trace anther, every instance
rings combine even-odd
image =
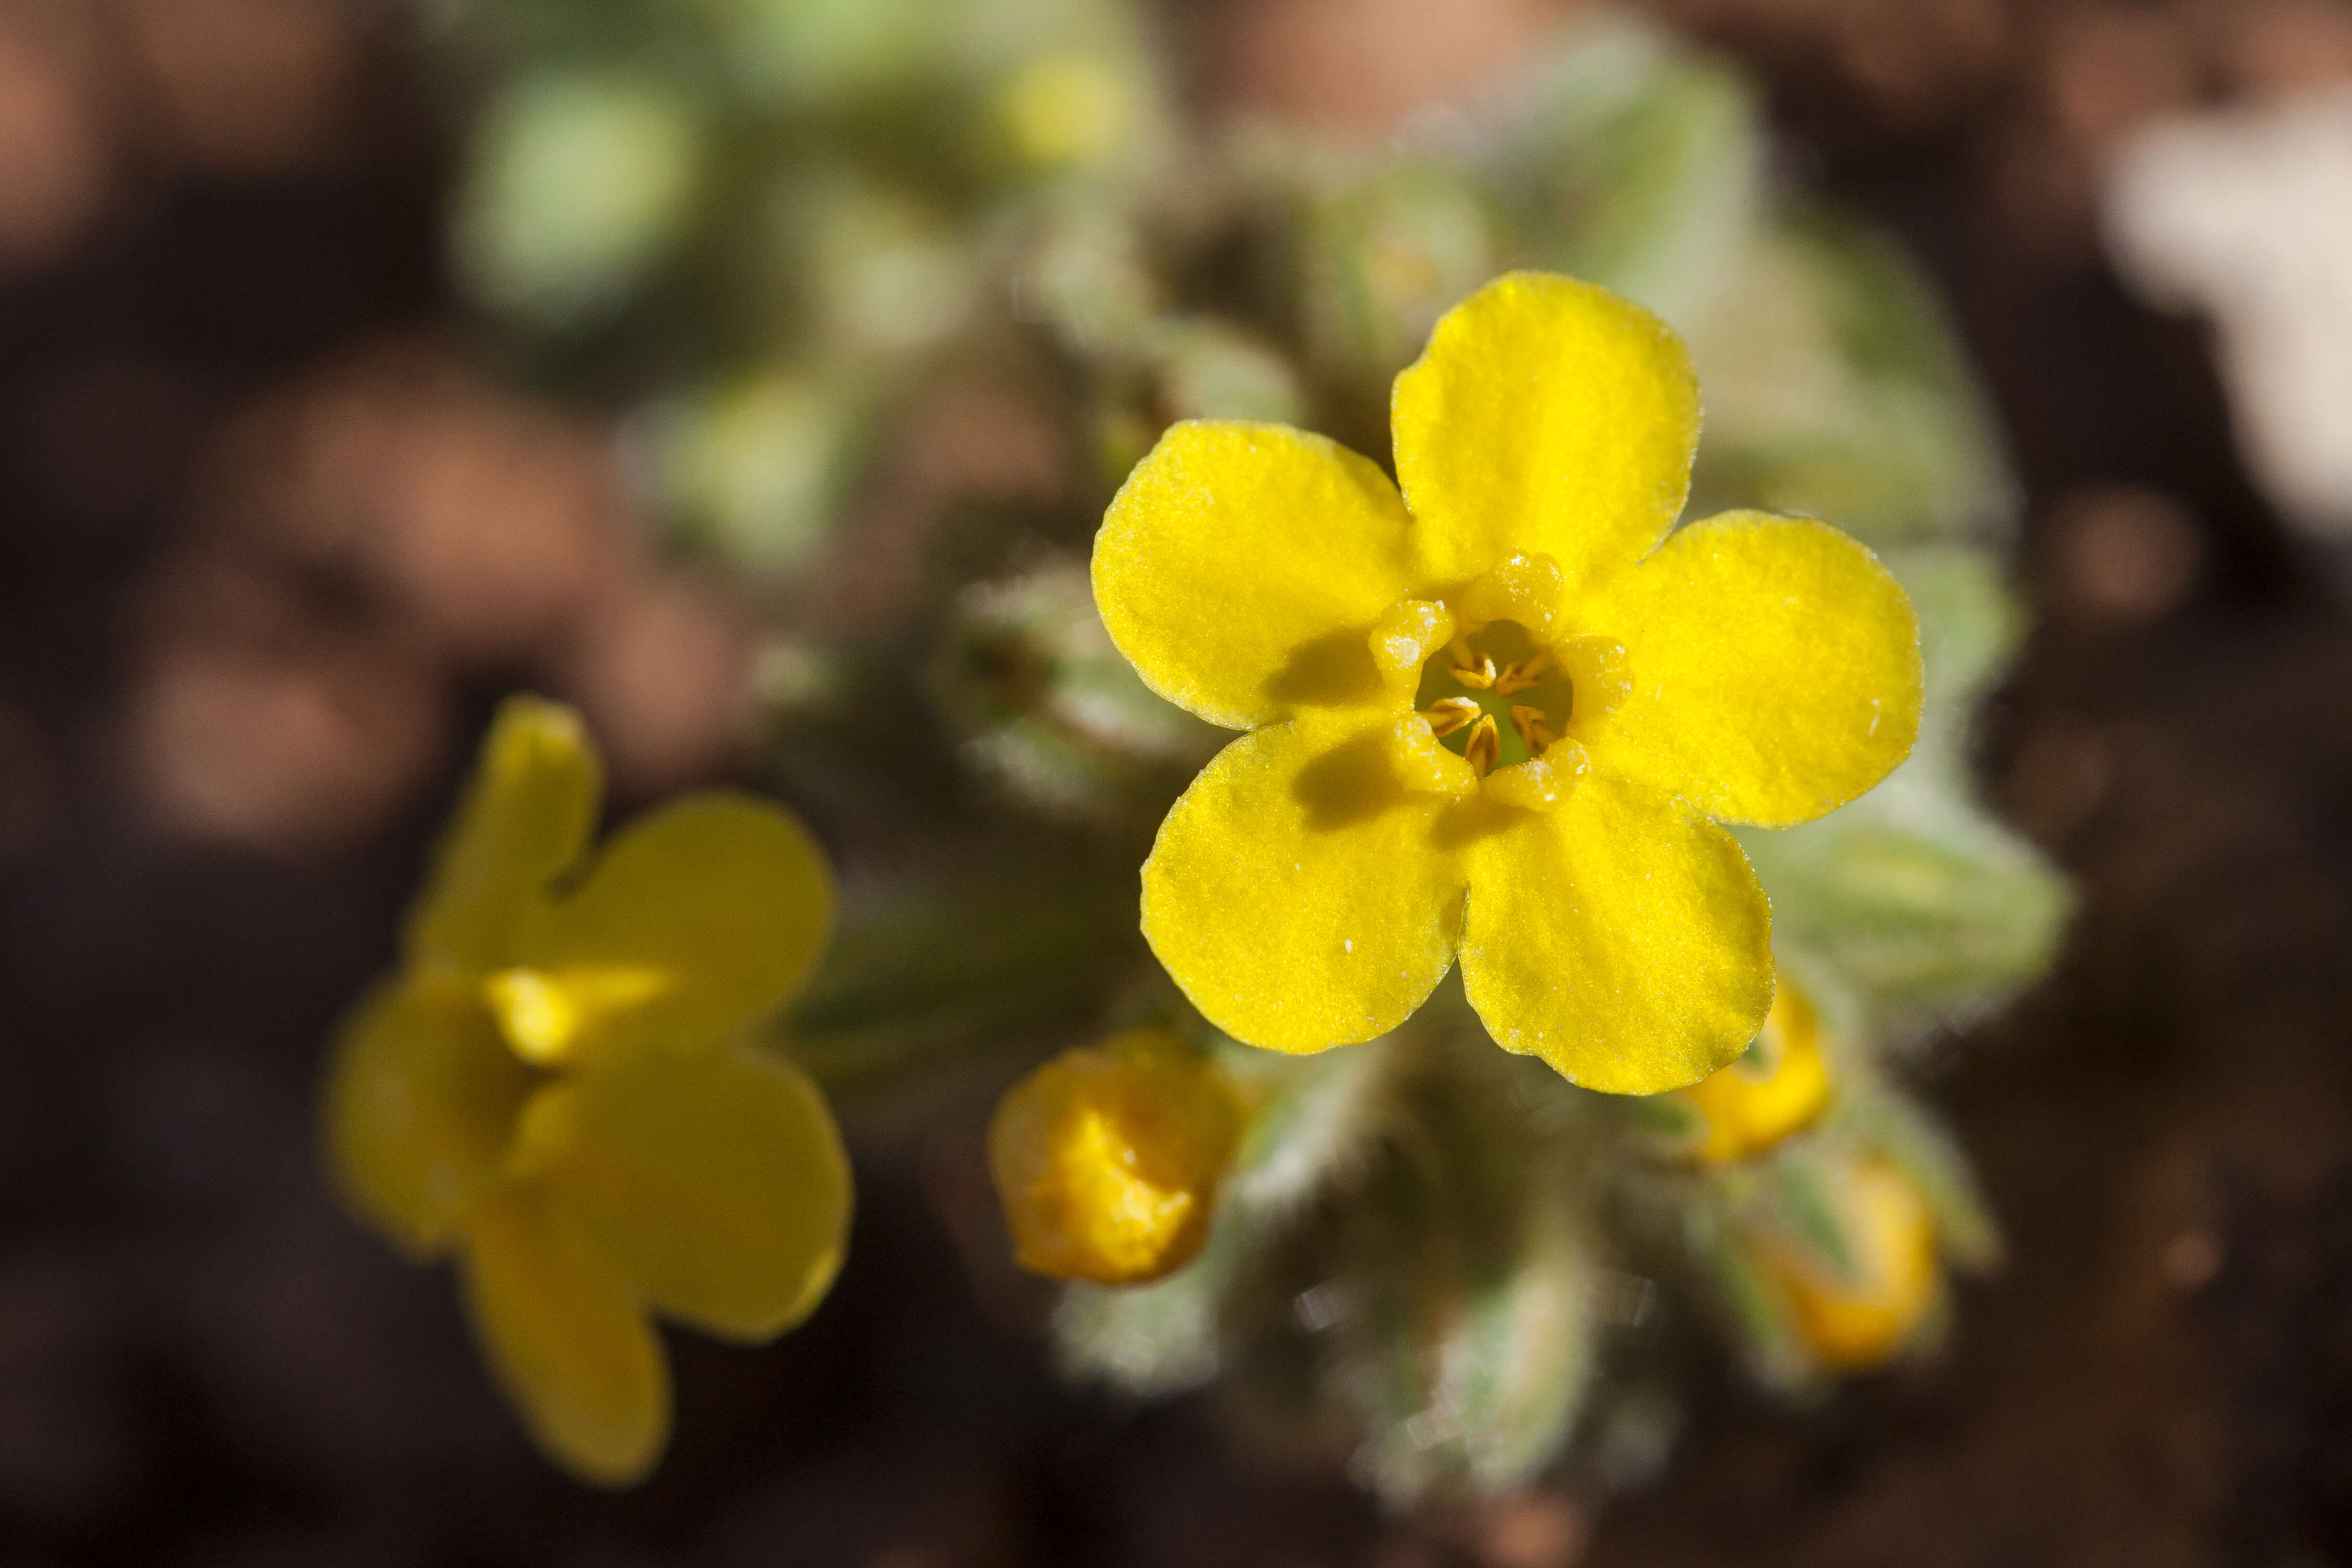
[[[1545,711],[1538,707],[1514,704],[1508,709],[1511,723],[1530,753],[1538,756],[1556,738],[1549,729]]]
[[[1452,672],[1454,679],[1460,684],[1479,689],[1485,689],[1493,687],[1496,679],[1495,667],[1491,658],[1482,657],[1475,666],[1457,666]]]
[[[1499,761],[1500,753],[1499,730],[1491,715],[1481,717],[1466,742],[1464,754],[1478,778],[1484,779]]]
[[[1456,665],[1452,673],[1458,683],[1479,689],[1492,688],[1496,679],[1496,668],[1491,657],[1474,654],[1465,637],[1457,634],[1448,645]]]
[[[1442,699],[1423,712],[1433,733],[1440,738],[1452,734],[1480,715],[1481,710],[1475,700],[1465,697]]]
[[[1517,661],[1504,669],[1493,685],[1498,695],[1508,696],[1528,689],[1536,684],[1549,667],[1550,659],[1549,652],[1538,652],[1526,659]]]

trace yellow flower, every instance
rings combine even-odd
[[[635,821],[592,862],[584,859],[601,795],[601,769],[569,710],[519,697],[500,710],[469,790],[405,931],[403,967],[361,1003],[341,1031],[325,1095],[326,1142],[333,1174],[355,1208],[415,1258],[457,1255],[470,1321],[494,1373],[543,1451],[582,1479],[615,1486],[642,1478],[666,1446],[671,1397],[653,1313],[741,1342],[765,1341],[803,1319],[827,1290],[843,1255],[850,1202],[849,1168],[821,1095],[795,1068],[748,1047],[743,1028],[798,990],[826,940],[833,905],[828,870],[804,827],[774,805],[727,793],[686,797]]]
[[[1449,312],[1393,390],[1393,445],[1401,490],[1372,463],[1319,437],[1282,426],[1203,420],[1174,426],[1121,489],[1098,533],[1092,566],[1097,604],[1113,639],[1158,693],[1209,721],[1249,731],[1207,767],[1167,816],[1143,872],[1142,928],[1160,959],[1201,1011],[1227,1034],[1255,1045],[1306,1052],[1379,1036],[1415,1011],[1459,954],[1469,1000],[1496,1040],[1596,1089],[1647,1093],[1691,1083],[1733,1060],[1757,1034],[1773,993],[1767,903],[1743,853],[1721,823],[1792,826],[1860,795],[1907,754],[1918,727],[1921,673],[1914,620],[1905,594],[1866,549],[1820,522],[1733,512],[1675,531],[1699,426],[1698,391],[1682,344],[1656,317],[1597,288],[1551,275],[1510,274]]]
[[[1016,165],[1026,170],[1057,170],[1097,163],[1132,139],[1142,117],[1139,86],[1114,60],[1072,52],[1042,56],[1021,69],[998,92],[993,107],[998,131]]]
[[[1810,1252],[1771,1237],[1759,1244],[1763,1270],[1783,1294],[1798,1333],[1821,1365],[1831,1371],[1858,1371],[1881,1363],[1907,1343],[1941,1295],[1942,1282],[1933,1216],[1918,1190],[1896,1167],[1866,1156],[1846,1163],[1830,1190],[1849,1258],[1846,1269],[1833,1269]]]
[[[1742,1058],[1677,1094],[1698,1112],[1706,1131],[1695,1155],[1704,1163],[1725,1164],[1763,1151],[1811,1124],[1826,1106],[1830,1089],[1818,1016],[1807,996],[1782,976],[1761,1032]]]
[[[1022,1267],[1053,1277],[1120,1286],[1158,1279],[1191,1261],[1203,1245],[1220,1185],[1243,1131],[1241,1103],[1223,1075],[1167,1030],[1141,1027],[1089,1048],[1072,1049],[1032,1072],[1005,1095],[992,1122],[989,1143],[992,1175]]]

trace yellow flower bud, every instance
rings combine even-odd
[[[1860,1371],[1885,1362],[1908,1342],[1940,1294],[1942,1280],[1932,1216],[1920,1192],[1898,1169],[1879,1159],[1861,1159],[1843,1170],[1834,1192],[1853,1263],[1852,1278],[1842,1278],[1786,1247],[1767,1247],[1764,1257],[1767,1272],[1781,1288],[1800,1335],[1819,1363],[1830,1371]]]
[[[1770,1011],[1750,1053],[1677,1094],[1700,1113],[1706,1130],[1696,1157],[1707,1164],[1727,1163],[1763,1151],[1813,1122],[1827,1104],[1830,1084],[1817,1011],[1804,994],[1784,975],[1780,979]]]
[[[990,1131],[990,1164],[1020,1265],[1039,1274],[1109,1285],[1141,1283],[1169,1274],[1194,1258],[1205,1240],[1219,1184],[1230,1164],[1242,1131],[1242,1106],[1223,1075],[1165,1029],[1141,1027],[1091,1047],[1069,1050],[1030,1074],[1005,1094]]]

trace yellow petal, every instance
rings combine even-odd
[[[440,1250],[494,1178],[507,1152],[534,1075],[505,1047],[488,1016],[461,984],[415,981],[381,987],[362,1001],[341,1027],[326,1082],[324,1120],[328,1160],[338,1184],[354,1207],[412,1254],[425,1255]]]
[[[1728,833],[1691,815],[1678,803],[1618,779],[1594,774],[1582,779],[1549,811],[1528,814],[1474,845],[1462,953],[1466,994],[1492,1037],[1508,1050],[1540,1057],[1575,1084],[1608,1092],[1646,1094],[1690,1084],[1739,1057],[1762,1025],[1773,995],[1769,908],[1743,853]]]
[[[545,1177],[598,1248],[656,1310],[709,1332],[739,1341],[763,1342],[798,1322],[824,1298],[842,1261],[851,1206],[850,1171],[835,1123],[820,1093],[796,1068],[737,1045],[709,1053],[634,1052],[606,1057],[544,1090],[527,1111],[519,1163],[532,1174]]]
[[[614,839],[576,892],[544,909],[525,937],[523,964],[566,1000],[567,1056],[570,1034],[598,1051],[647,1043],[686,1048],[709,1047],[778,1005],[798,990],[830,933],[833,905],[831,875],[810,833],[782,806],[746,795],[712,792],[678,800],[636,821]]]
[[[1172,426],[1129,477],[1108,510],[1095,542],[1092,571],[1097,605],[1113,640],[1155,693],[1213,722],[1236,729],[1274,721],[1300,705],[1369,701],[1380,690],[1368,638],[1384,613],[1415,588],[1408,520],[1394,488],[1376,465],[1323,437],[1285,426],[1229,421],[1193,421]]]
[[[618,1271],[596,1253],[574,1221],[536,1183],[507,1187],[479,1210],[470,1229],[464,1269],[464,1295],[476,1338],[499,1385],[545,1456],[579,1479],[609,1488],[633,1484],[653,1468],[667,1441],[671,1396],[661,1346],[644,1310]]]
[[[1686,351],[1670,328],[1650,312],[1600,288],[1553,275],[1517,272],[1490,283],[1440,320],[1421,359],[1397,378],[1391,405],[1396,471],[1414,519],[1418,547],[1446,582],[1477,576],[1517,551],[1547,553],[1564,570],[1570,590],[1596,571],[1639,560],[1671,526],[1684,504],[1699,427],[1699,393]]]
[[[602,792],[602,773],[577,715],[568,708],[524,695],[501,704],[452,826],[437,849],[431,875],[406,932],[412,956],[425,964],[480,972],[510,963],[525,913],[558,875],[578,861],[593,828]]]
[[[1137,1284],[1171,1273],[1197,1255],[1205,1240],[1217,1195],[1242,1132],[1244,1112],[1237,1094],[1223,1074],[1168,1030],[1142,1027],[1094,1047],[1067,1051],[1026,1076],[1004,1096],[992,1121],[989,1138],[990,1169],[1022,1267],[1051,1277],[1111,1285]]]
[[[1852,539],[1821,522],[1736,511],[1683,529],[1645,563],[1602,585],[1571,611],[1580,623],[1623,644],[1628,695],[1586,740],[1594,767],[1645,781],[1687,800],[1716,819],[1781,827],[1818,816],[1870,788],[1906,756],[1918,732],[1922,674],[1916,622],[1906,594],[1876,558]]]
[[[1301,1053],[1370,1038],[1399,1025],[1425,999],[1452,963],[1464,877],[1458,854],[1435,844],[1432,831],[1446,797],[1409,791],[1396,773],[1391,721],[1357,726],[1337,717],[1302,718],[1236,740],[1204,770],[1168,815],[1143,869],[1142,930],[1163,965],[1205,1016],[1234,1037],[1261,1047]]]

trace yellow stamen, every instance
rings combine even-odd
[[[1481,710],[1475,700],[1465,697],[1442,699],[1423,712],[1434,734],[1441,737],[1452,734],[1480,715]]]
[[[567,969],[560,975],[527,967],[511,968],[488,975],[481,983],[481,994],[509,1045],[522,1060],[541,1068],[557,1068],[575,1060],[583,1037],[614,1013],[637,1006],[671,989],[678,981],[675,971],[646,966],[611,964]]]
[[[1526,659],[1517,661],[1507,668],[1496,680],[1494,689],[1498,695],[1510,696],[1535,685],[1550,666],[1549,652],[1540,651]]]
[[[1492,687],[1496,679],[1496,669],[1491,658],[1482,657],[1475,667],[1457,666],[1452,672],[1454,679],[1459,683],[1475,689],[1485,689]]]
[[[1454,659],[1454,678],[1461,684],[1481,689],[1492,687],[1496,678],[1496,668],[1491,657],[1474,654],[1465,637],[1458,634],[1450,641],[1449,649]]]
[[[1499,730],[1492,715],[1483,715],[1465,743],[1465,755],[1477,776],[1483,779],[1498,763],[1500,754]]]
[[[1509,715],[1512,725],[1531,754],[1539,755],[1556,738],[1549,729],[1545,710],[1536,707],[1514,704],[1509,708]]]

